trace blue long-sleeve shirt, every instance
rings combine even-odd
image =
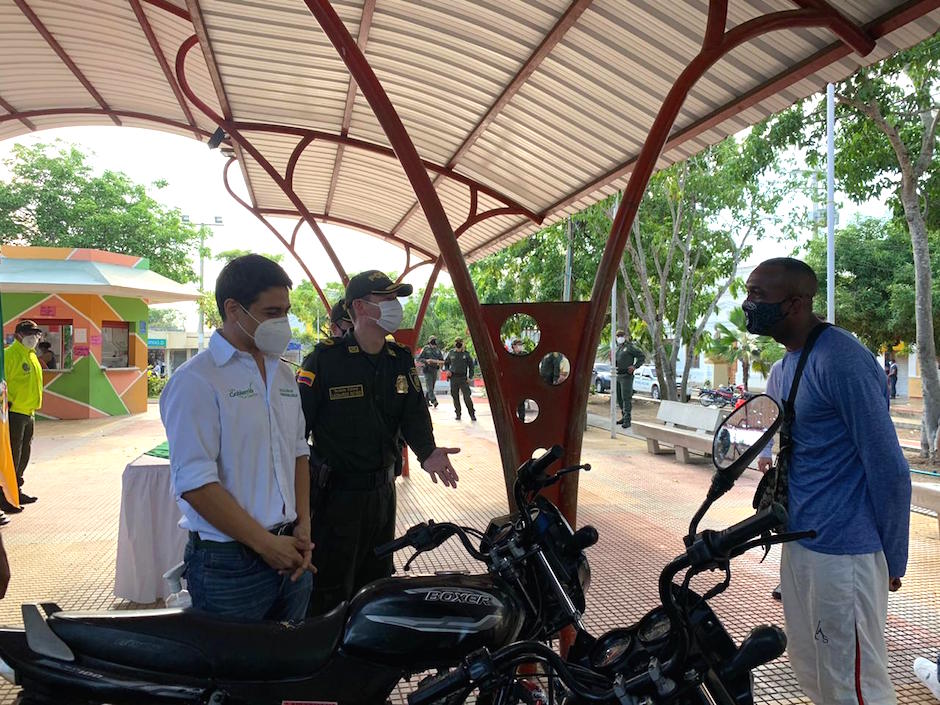
[[[834,326],[823,331],[809,355],[797,393],[793,430],[793,452],[789,476],[789,531],[817,530],[817,537],[800,542],[813,551],[830,554],[861,554],[884,550],[890,577],[904,576],[908,558],[911,487],[910,473],[889,414],[889,395],[884,372],[871,353],[849,333]],[[801,351],[792,351],[774,366],[768,380],[767,393],[782,405],[789,392]]]

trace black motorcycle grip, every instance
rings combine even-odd
[[[728,553],[738,546],[764,533],[772,530],[785,523],[788,517],[786,509],[780,503],[774,503],[764,511],[740,522],[717,533],[712,542],[712,549],[717,553],[724,554]]]
[[[533,478],[537,478],[545,472],[549,466],[562,457],[564,450],[562,446],[555,443],[547,452],[537,459],[533,460],[532,464],[529,469],[529,476]]]
[[[375,555],[379,558],[383,558],[396,552],[410,545],[411,539],[407,534],[392,541],[380,545],[374,549]]]
[[[438,677],[409,694],[407,698],[409,705],[427,705],[443,698],[468,685],[469,680],[465,667],[461,665],[448,673]]]

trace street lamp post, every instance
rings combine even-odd
[[[224,225],[222,216],[214,216],[212,223],[192,223],[188,215],[183,215],[181,220],[185,223],[198,226],[200,230],[199,263],[199,286],[200,294],[203,294],[204,280],[204,271],[205,227],[220,227]],[[197,348],[199,352],[204,351],[204,315],[201,304],[198,311],[198,322],[197,333],[198,337]]]

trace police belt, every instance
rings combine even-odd
[[[396,475],[394,465],[378,471],[368,472],[343,472],[331,471],[327,487],[331,490],[350,491],[366,491],[376,489],[395,482]]]
[[[194,548],[199,549],[228,550],[239,550],[243,548],[250,550],[247,546],[237,541],[217,541],[201,539],[198,533],[190,531],[189,534],[190,539],[193,543]],[[296,521],[279,524],[267,530],[276,536],[285,535],[291,535],[293,530],[296,525]]]

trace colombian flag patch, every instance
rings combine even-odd
[[[307,370],[303,369],[299,369],[296,375],[296,383],[301,384],[311,387],[313,383],[315,378],[315,374]]]

